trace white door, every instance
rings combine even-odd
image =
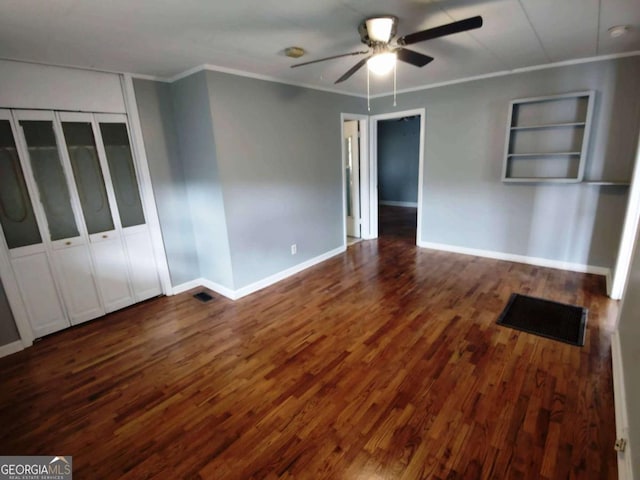
[[[361,238],[360,187],[360,176],[359,122],[355,120],[349,120],[344,122],[343,126],[344,150],[344,164],[346,183],[345,181],[346,190],[345,194],[346,200],[347,236]]]
[[[114,220],[121,234],[126,255],[129,275],[135,301],[139,301],[156,296],[162,293],[153,246],[139,189],[138,174],[133,159],[128,129],[125,116],[116,114],[96,114],[98,146],[105,161],[103,169],[113,195]]]
[[[95,268],[96,278],[106,312],[111,312],[133,304],[135,300],[131,286],[124,244],[121,237],[121,229],[118,220],[117,207],[101,142],[95,140],[100,137],[92,114],[82,113],[59,112],[59,116],[62,134],[66,148],[65,154],[73,177],[78,199],[87,232],[91,254]]]
[[[15,281],[13,301],[21,302],[34,337],[40,337],[162,293],[156,259],[138,182],[139,176],[133,159],[126,115],[40,111],[13,111],[0,109],[0,248],[2,267]]]
[[[137,302],[159,295],[162,292],[157,273],[157,268],[151,242],[150,234],[146,225],[141,225],[136,227],[129,227],[125,236],[126,245],[131,267],[131,279]]]
[[[59,279],[59,283],[65,299],[71,323],[75,325],[104,315],[94,278],[89,250],[87,244],[81,237],[71,239],[64,239],[52,243],[52,255]]]
[[[120,236],[114,233],[105,233],[91,236],[91,247],[96,269],[98,283],[102,293],[106,311],[111,312],[125,307],[135,302],[128,276],[127,260]]]
[[[59,294],[56,288],[48,261],[45,243],[41,234],[40,217],[32,202],[34,188],[25,174],[25,166],[21,160],[17,132],[10,110],[0,110],[0,245],[7,253],[29,324],[35,336],[39,337],[60,330],[69,326]]]
[[[75,194],[74,183],[67,168],[63,164],[63,157],[60,148],[60,132],[56,131],[53,112],[35,111],[19,111],[14,113],[19,126],[20,138],[26,150],[25,172],[35,186],[34,198],[38,199],[36,210],[41,212],[43,231],[48,232],[53,274],[61,291],[69,318],[72,325],[105,315],[97,289],[88,245]],[[30,297],[25,302],[37,301]]]
[[[46,253],[42,244],[21,249],[10,249],[11,264],[33,334],[37,338],[61,330],[70,326],[65,314],[55,285],[54,278],[49,266]]]

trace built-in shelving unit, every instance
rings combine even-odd
[[[588,147],[594,96],[594,91],[583,91],[567,94],[541,97],[518,99],[510,102],[505,145],[505,151],[502,180],[506,182],[537,183],[577,183],[582,181],[584,173]]]

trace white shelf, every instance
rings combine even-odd
[[[577,156],[581,155],[581,152],[561,152],[539,153],[531,152],[529,153],[513,153],[506,155],[509,157],[544,157],[565,156]]]
[[[545,129],[569,127],[578,128],[587,126],[585,122],[572,122],[570,123],[556,123],[533,125],[511,126],[511,130],[530,130]]]
[[[583,183],[588,185],[597,186],[613,186],[626,187],[630,186],[630,182],[628,181],[616,181],[594,180],[583,180],[582,184]]]
[[[581,181],[576,179],[571,178],[559,177],[510,177],[502,180],[506,183],[558,183],[567,184],[571,183],[574,184],[581,183]]]
[[[511,101],[509,107],[502,178],[502,182],[521,183],[581,183],[584,175],[588,147],[595,92],[591,90],[543,97],[525,98]],[[598,185],[619,185],[619,182],[602,182]]]

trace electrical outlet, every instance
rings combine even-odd
[[[297,246],[296,244],[292,244],[291,247],[291,255],[296,255],[297,253]]]

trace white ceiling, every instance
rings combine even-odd
[[[398,89],[405,89],[500,71],[560,61],[640,50],[640,0],[261,0],[1,0],[0,5],[0,57],[5,58],[143,74],[168,78],[204,63],[270,77],[286,82],[304,84],[356,94],[366,93],[366,74],[364,68],[344,83],[334,86],[333,82],[357,61],[358,57],[349,57],[294,69],[288,67],[296,62],[282,54],[285,47],[295,45],[308,50],[303,61],[363,49],[356,28],[363,18],[378,14],[393,14],[400,18],[398,36],[481,14],[485,23],[481,29],[425,42],[410,48],[435,57],[435,61],[422,68],[398,64]],[[392,77],[372,79],[372,94],[391,91]],[[611,39],[606,30],[621,23],[633,27],[628,34],[617,39]]]

